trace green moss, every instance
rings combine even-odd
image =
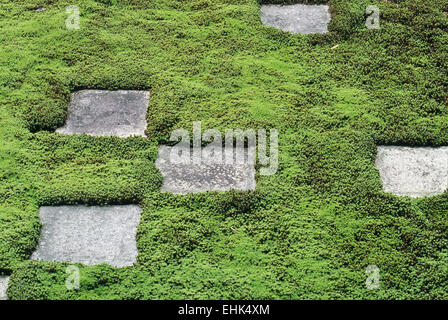
[[[382,192],[379,174],[374,165],[377,144],[448,145],[448,3],[444,0],[405,0],[401,1],[329,0],[332,16],[328,35],[295,35],[260,24],[258,0],[79,1],[81,21],[80,30],[65,29],[65,8],[71,1],[31,1],[1,1],[0,104],[0,273],[12,274],[8,294],[11,299],[410,299],[447,299],[448,194],[422,199],[401,198]],[[279,170],[274,176],[257,176],[257,192],[208,193],[180,196],[160,193],[161,177],[154,164],[158,143],[166,141],[174,127],[191,130],[193,121],[201,120],[203,128],[275,128],[279,129]],[[28,261],[40,235],[39,205],[74,204],[138,203],[144,208],[137,236],[138,256],[136,266],[119,269],[106,266],[81,266],[81,289],[73,291],[65,289],[66,263]],[[56,135],[53,131],[64,123],[71,90],[86,89],[148,89],[152,93],[148,109],[147,139]],[[378,5],[381,12],[381,30],[367,30],[364,25],[366,5]],[[366,290],[366,266],[377,265],[381,273],[381,290]],[[269,3],[295,3],[299,1],[269,1]]]

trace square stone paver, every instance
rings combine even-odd
[[[383,185],[383,190],[398,195],[415,197],[436,195],[444,192],[448,187],[448,147],[430,148],[432,147],[414,147],[392,146],[379,146],[377,154],[376,165],[380,173]]]
[[[0,276],[0,300],[7,300],[7,294],[6,292],[8,287],[9,277],[10,276]]]
[[[324,33],[328,32],[328,25],[331,19],[331,16],[328,5],[315,5],[296,4],[292,5],[261,5],[261,17],[262,23],[266,26],[270,26],[293,33],[309,34],[316,33]]]
[[[132,266],[136,261],[137,252],[136,243],[136,232],[141,216],[141,208],[136,205],[115,205],[111,206],[44,206],[39,209],[40,218],[43,225],[39,244],[31,259],[39,260],[82,263],[88,265],[104,263],[117,267]]]
[[[248,190],[255,190],[256,183],[255,178],[255,169],[254,164],[247,161],[240,164],[235,163],[229,164],[221,162],[214,162],[204,153],[201,163],[197,164],[193,163],[193,158],[192,149],[190,155],[191,163],[187,164],[183,164],[173,163],[170,159],[170,155],[173,147],[165,146],[160,146],[156,166],[161,171],[163,178],[163,182],[161,191],[170,192],[177,194],[195,193],[211,191]],[[247,149],[242,151],[246,158],[248,154]],[[234,156],[237,155],[234,148]]]
[[[94,136],[113,136],[126,137],[134,135],[145,136],[146,122],[146,114],[150,93],[147,91],[125,90],[112,91],[102,90],[84,90],[72,93],[71,101],[69,105],[67,119],[64,126],[55,131],[59,133],[70,134],[81,134],[83,133]]]

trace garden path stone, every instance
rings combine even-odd
[[[255,178],[255,169],[254,164],[248,161],[239,164],[235,163],[229,164],[221,162],[214,162],[204,153],[201,163],[197,164],[192,163],[188,164],[179,164],[170,162],[170,156],[173,147],[165,146],[160,146],[156,166],[161,172],[163,177],[162,192],[171,192],[175,194],[200,193],[198,192],[214,191],[245,190],[255,190],[256,183]],[[247,148],[243,151],[247,161],[248,155]],[[190,159],[193,161],[192,149],[190,149],[191,154]],[[235,156],[237,148],[232,148]]]
[[[383,186],[383,190],[400,196],[407,196],[416,197],[437,195],[443,193],[448,187],[448,147],[430,148],[432,147],[415,147],[393,146],[379,146],[375,165],[379,170]]]
[[[30,259],[37,260],[82,263],[88,265],[93,265],[105,263],[115,267],[132,266],[136,261],[137,252],[136,243],[136,232],[141,216],[141,208],[136,205],[90,206],[44,206],[39,209],[39,214],[43,225],[40,240],[37,248]]]
[[[56,132],[66,134],[84,134],[95,136],[109,136],[128,137],[134,135],[145,136],[146,122],[146,113],[150,95],[148,91],[126,90],[109,91],[105,90],[83,90],[72,93],[71,101],[69,105],[66,123],[63,127],[57,129]]]
[[[6,292],[8,287],[9,277],[10,276],[0,276],[0,300],[7,300],[7,294]]]
[[[261,5],[261,21],[266,26],[270,26],[293,33],[309,34],[316,33],[324,33],[328,32],[328,24],[331,20],[331,16],[328,5],[307,5],[303,4],[285,5]]]

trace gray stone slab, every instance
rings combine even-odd
[[[376,166],[379,170],[383,185],[383,190],[401,196],[407,196],[416,197],[437,195],[443,193],[448,187],[448,147],[430,148],[432,147],[414,147],[392,146],[379,146],[376,161]]]
[[[30,259],[39,260],[82,263],[88,265],[93,265],[104,263],[117,267],[132,266],[136,261],[137,252],[136,243],[136,231],[141,215],[141,208],[136,205],[116,205],[112,206],[44,206],[39,209],[40,218],[43,225],[40,240],[37,248]]]
[[[84,90],[72,93],[71,101],[69,105],[67,119],[64,126],[56,130],[56,132],[67,134],[81,134],[83,133],[94,136],[113,136],[126,137],[134,135],[145,136],[146,122],[146,114],[150,93],[147,91],[125,90],[110,91],[104,90]]]
[[[293,5],[261,5],[261,20],[264,25],[273,27],[293,33],[309,34],[316,33],[324,33],[328,32],[328,24],[331,20],[331,16],[328,5],[313,5],[295,4]]]
[[[8,287],[9,277],[10,276],[0,276],[0,300],[7,300],[7,294],[6,292]]]
[[[212,157],[204,152],[200,164],[193,163],[193,151],[188,148],[190,152],[190,164],[182,164],[175,163],[169,158],[174,147],[160,146],[158,157],[155,164],[162,174],[163,180],[161,191],[179,194],[196,193],[210,191],[249,190],[255,190],[256,183],[255,178],[255,169],[254,164],[248,161],[248,153],[247,149],[242,150],[246,160],[240,163],[225,163],[224,160],[220,161],[213,161]],[[234,156],[236,159],[237,148],[233,148]]]

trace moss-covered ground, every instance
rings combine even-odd
[[[0,0],[0,273],[11,275],[8,295],[12,299],[448,299],[448,192],[434,197],[414,199],[384,193],[374,164],[377,144],[448,146],[448,0],[330,0],[332,15],[329,34],[295,35],[261,25],[258,0],[68,0]],[[205,193],[181,196],[158,192],[163,178],[154,165],[158,144],[165,143],[174,128],[191,129],[193,121],[202,121],[202,129],[261,128],[279,130],[279,170],[274,176],[257,176],[256,192]],[[65,263],[29,261],[40,234],[39,206],[62,204],[113,204],[134,203],[142,205],[143,213],[137,235],[138,259],[134,267],[116,268],[105,265],[81,267],[80,290],[67,290]],[[53,131],[64,123],[71,91],[82,89],[148,89],[152,93],[148,109],[147,137],[120,138],[57,134]],[[381,29],[369,31],[365,25],[367,5],[377,5],[381,12]],[[79,31],[65,28],[67,5],[78,5],[81,14]],[[380,290],[366,289],[366,266],[377,265],[380,270]]]

